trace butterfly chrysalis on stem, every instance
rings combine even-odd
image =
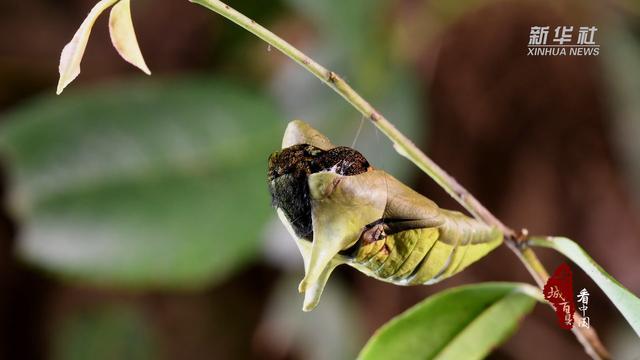
[[[323,135],[302,121],[291,121],[285,132],[281,150],[272,154],[269,159],[268,180],[273,203],[281,220],[296,242],[304,260],[305,276],[298,289],[305,294],[303,310],[310,311],[318,304],[323,289],[333,269],[340,264],[347,264],[372,277],[398,285],[432,284],[457,273],[484,256],[502,242],[503,234],[496,227],[491,227],[455,211],[441,209],[432,201],[413,190],[382,170],[373,168],[362,154],[352,148],[334,145]]]

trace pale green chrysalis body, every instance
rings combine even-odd
[[[307,177],[311,198],[313,242],[297,237],[282,210],[278,208],[278,215],[295,240],[304,260],[305,276],[298,289],[306,294],[303,309],[308,312],[317,305],[324,287],[333,269],[341,264],[347,264],[369,276],[398,285],[432,284],[460,272],[502,243],[503,235],[499,230],[457,212],[441,209],[432,201],[413,190],[382,170],[373,169],[360,174],[345,176],[329,171],[314,173]],[[334,145],[323,135],[302,121],[296,120],[289,123],[281,145],[285,148],[298,144],[309,144],[324,150],[332,149]],[[363,242],[366,231],[376,232],[381,238]],[[343,250],[355,248],[351,255],[340,254]],[[383,234],[384,227],[392,233]]]

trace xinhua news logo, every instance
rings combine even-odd
[[[553,29],[549,26],[532,26],[530,30],[528,47],[527,48],[527,56],[599,56],[600,46],[596,41],[596,34],[599,29],[595,26],[582,26],[576,27],[574,32],[574,26],[557,26]]]

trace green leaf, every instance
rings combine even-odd
[[[622,314],[629,323],[636,333],[640,336],[640,299],[628,290],[614,278],[610,275],[588,255],[588,253],[577,244],[568,238],[560,237],[550,237],[546,238],[532,238],[529,242],[531,245],[551,248],[561,253],[570,259],[577,265],[600,287]]]
[[[260,95],[212,78],[200,80],[130,83],[62,98],[44,98],[8,115],[0,132],[0,154],[7,164],[10,177],[10,206],[20,225],[18,249],[22,257],[55,273],[86,281],[120,285],[163,287],[184,287],[197,286],[219,279],[251,259],[258,249],[260,229],[271,213],[265,181],[266,154],[279,147],[279,139],[284,123],[270,102]]]
[[[109,304],[79,309],[63,317],[60,324],[53,332],[53,344],[52,358],[63,360],[78,360],[89,359],[98,360],[121,359],[152,359],[157,358],[156,350],[159,344],[156,343],[151,325],[144,317],[142,312],[133,306],[127,305],[113,305]]]
[[[359,356],[360,360],[389,359],[482,359],[513,333],[521,318],[532,310],[536,300],[541,300],[541,295],[538,289],[530,285],[521,283],[499,283],[495,282],[469,285],[446,290],[430,297],[393,319],[378,330],[364,347]]]

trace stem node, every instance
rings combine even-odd
[[[330,83],[335,85],[338,80],[338,76],[335,72],[331,71],[329,71],[327,81]]]
[[[515,233],[514,240],[516,244],[517,247],[522,250],[526,249],[528,246],[529,233],[528,229],[524,228],[522,228],[517,232]]]

